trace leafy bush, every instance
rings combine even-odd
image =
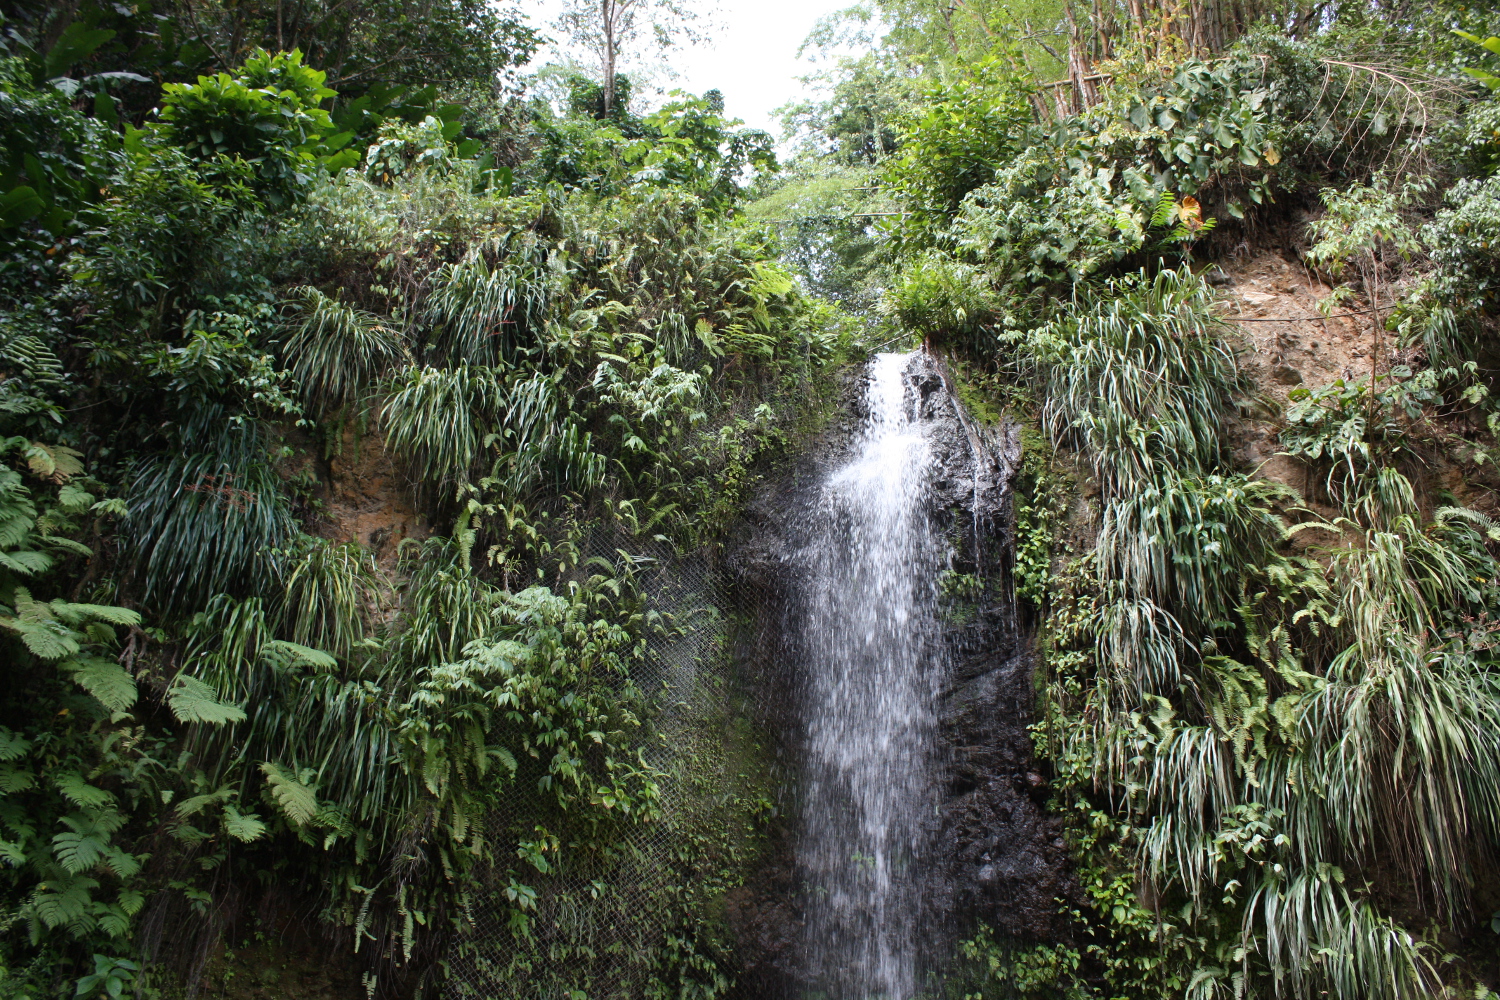
[[[257,189],[271,205],[281,205],[300,197],[320,169],[309,147],[313,140],[329,131],[331,123],[328,113],[317,105],[336,94],[324,86],[325,73],[303,65],[300,51],[273,54],[257,49],[234,75],[224,72],[199,78],[195,84],[165,84],[161,112],[163,138],[200,161],[211,162],[223,157],[239,159],[253,166]]]
[[[920,249],[945,227],[969,193],[993,181],[997,168],[1030,144],[1034,112],[1023,84],[1000,79],[997,65],[986,62],[974,68],[972,77],[930,91],[921,107],[901,123],[897,140],[902,153],[887,165],[886,181],[910,212],[898,233],[898,248]]]
[[[519,355],[535,355],[540,350],[551,293],[547,276],[541,265],[542,249],[526,247],[522,236],[511,247],[499,242],[495,246],[474,248],[461,262],[443,266],[433,276],[434,289],[427,301],[427,317],[432,326],[427,345],[441,363],[505,367],[520,361]],[[488,262],[486,250],[496,258],[495,265]]]

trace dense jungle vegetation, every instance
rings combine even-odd
[[[16,1],[0,7],[0,923],[0,997],[178,996],[198,991],[238,948],[272,956],[311,940],[351,973],[336,995],[436,996],[473,937],[481,895],[503,910],[502,972],[537,997],[593,997],[600,963],[631,965],[640,996],[712,999],[736,990],[736,957],[721,901],[746,875],[774,811],[754,773],[671,775],[652,751],[663,706],[632,670],[679,623],[653,609],[644,577],[660,559],[719,546],[758,477],[822,426],[850,369],[877,345],[923,343],[945,358],[977,416],[1025,423],[1027,454],[1016,497],[1015,595],[1038,637],[1038,750],[1077,868],[1067,941],[1009,941],[971,927],[948,988],[954,997],[1481,997],[1500,984],[1500,476],[1495,372],[1500,252],[1500,14],[1464,0],[1022,0],[889,0],[827,19],[808,44],[853,47],[785,111],[790,157],[732,118],[715,91],[646,106],[614,63],[641,15],[671,20],[678,5],[580,4],[569,22],[604,58],[548,99],[528,73],[546,26],[476,0]],[[1243,325],[1227,321],[1217,265],[1288,248],[1330,290],[1319,308],[1365,324],[1361,369],[1275,397],[1247,364]],[[597,873],[587,894],[624,931],[613,951],[539,920],[539,886],[558,868]],[[610,881],[642,826],[671,846],[671,885],[644,904]],[[704,810],[667,808],[664,786],[718,781]],[[1245,457],[1258,427],[1297,476]]]

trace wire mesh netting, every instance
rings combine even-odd
[[[534,907],[525,912],[526,933],[519,932],[517,903],[507,894],[516,870],[501,858],[482,875],[472,901],[470,928],[450,954],[447,997],[534,998],[541,1000],[610,1000],[660,995],[663,969],[691,964],[693,910],[702,891],[698,870],[730,819],[725,802],[715,800],[714,790],[722,787],[729,762],[725,752],[726,624],[719,573],[707,552],[676,554],[666,546],[616,545],[617,539],[596,538],[587,546],[582,563],[630,564],[645,603],[645,652],[632,671],[632,680],[646,697],[644,760],[659,773],[661,820],[633,826],[605,852],[561,851],[562,860],[546,875],[526,868],[524,881],[536,894]],[[490,839],[498,851],[529,836],[528,819],[537,815],[538,790],[518,787],[490,820]]]

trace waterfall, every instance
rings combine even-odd
[[[820,486],[800,556],[804,585],[800,640],[807,664],[806,747],[801,829],[796,856],[808,899],[802,952],[820,989],[835,1000],[911,1000],[919,974],[920,919],[914,880],[936,805],[934,737],[937,695],[946,671],[937,618],[938,582],[950,550],[927,512],[933,454],[928,425],[919,415],[920,395],[908,376],[914,354],[880,354],[870,363],[863,418],[846,461],[828,473]]]

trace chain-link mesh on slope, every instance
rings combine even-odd
[[[657,549],[642,557],[638,542],[628,549],[647,608],[646,655],[633,671],[633,681],[649,698],[647,761],[666,776],[660,783],[663,820],[637,827],[605,857],[563,851],[564,863],[545,876],[529,870],[525,882],[538,893],[530,925],[532,939],[521,945],[511,925],[515,907],[504,891],[511,882],[503,861],[483,876],[474,895],[471,928],[450,952],[446,997],[511,1000],[632,1000],[660,993],[664,963],[693,967],[692,931],[683,922],[694,906],[694,842],[706,834],[701,827],[733,823],[713,794],[722,787],[735,763],[725,753],[726,625],[718,573],[707,553],[680,555]],[[490,821],[491,842],[499,846],[527,838],[526,816],[537,814],[530,800],[538,791],[518,788]],[[618,565],[626,556],[610,540],[600,538],[589,544],[585,556]]]

